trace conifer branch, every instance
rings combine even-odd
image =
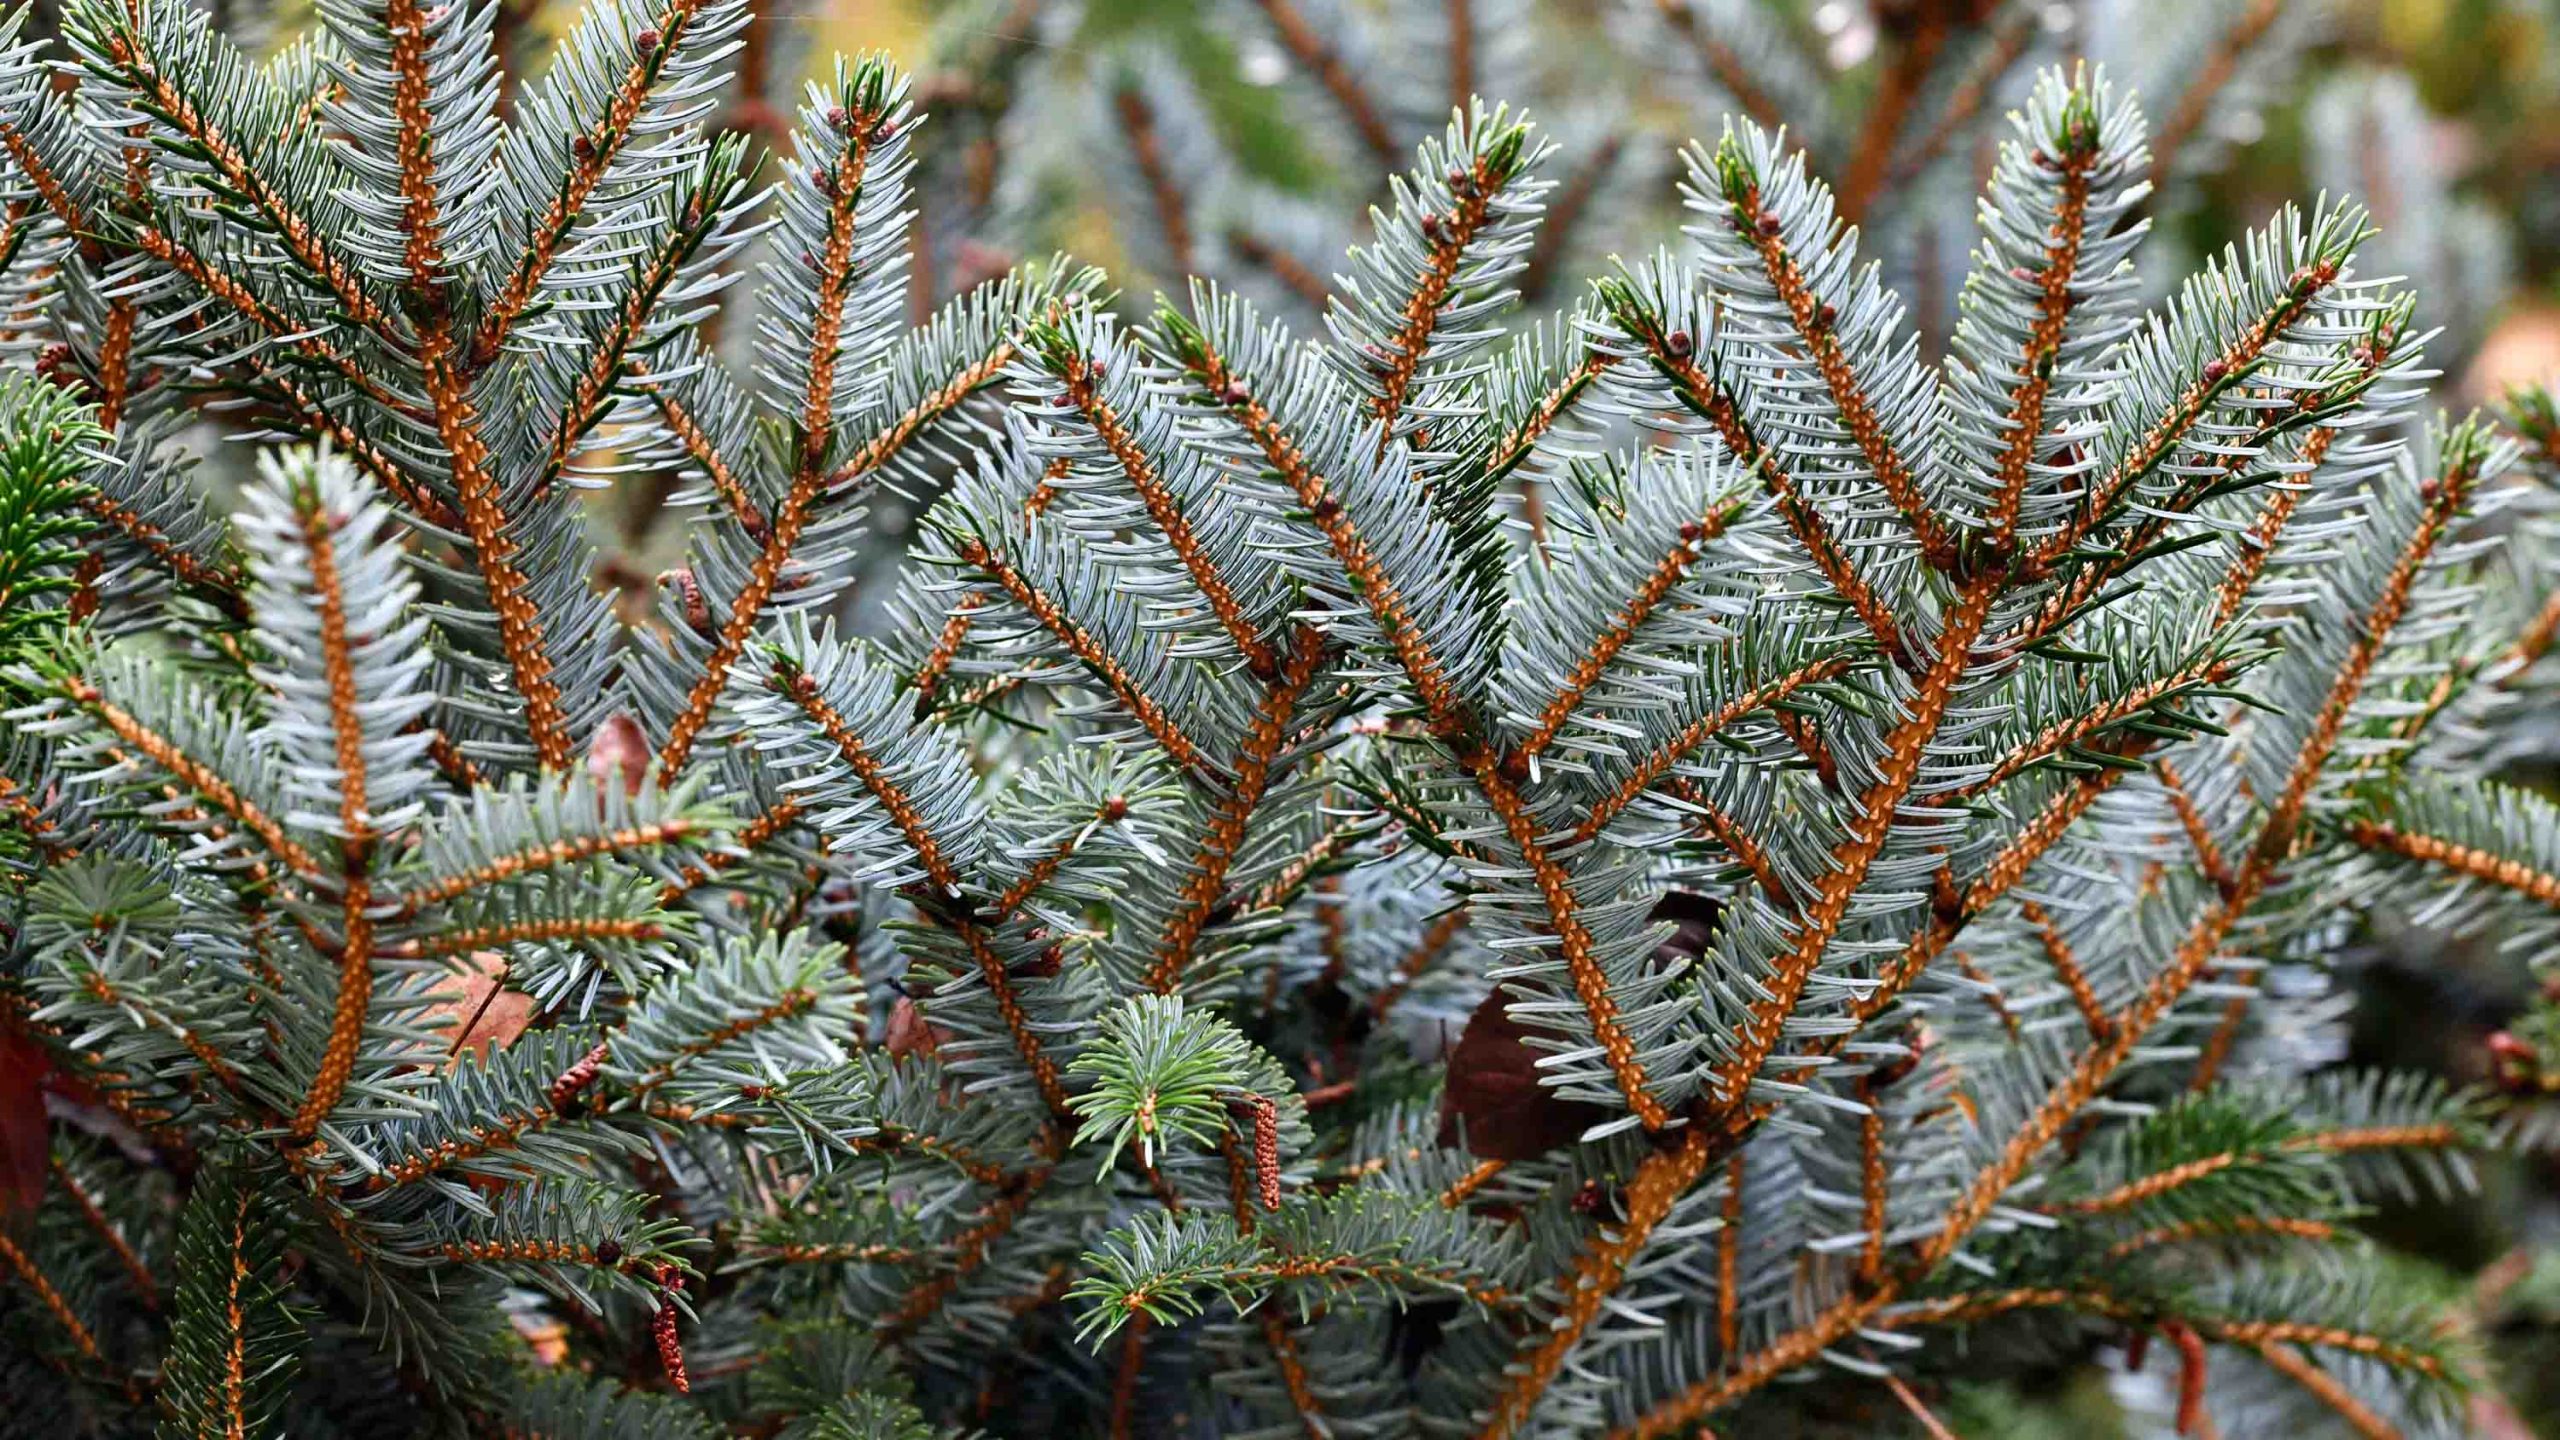
[[[2401,1431],[2358,1398],[2325,1369],[2307,1359],[2289,1344],[2267,1339],[2254,1347],[2260,1359],[2310,1393],[2365,1440],[2399,1440]]]
[[[2505,889],[2549,908],[2560,910],[2560,878],[2511,858],[2436,836],[2405,831],[2386,822],[2355,820],[2344,827],[2345,838],[2362,849],[2396,855]]]
[[[279,823],[239,793],[215,769],[178,748],[171,740],[149,729],[127,711],[107,699],[86,680],[74,674],[63,682],[65,696],[85,709],[118,738],[232,820],[298,876],[315,877],[323,873],[319,860],[284,832]]]
[[[1294,632],[1289,658],[1264,696],[1235,760],[1233,785],[1216,805],[1179,897],[1183,907],[1166,929],[1146,978],[1150,988],[1160,995],[1175,991],[1193,960],[1197,945],[1226,891],[1226,875],[1245,839],[1247,825],[1262,799],[1275,762],[1293,727],[1299,702],[1312,683],[1325,652],[1324,640],[1313,627],[1302,625]]]
[[[1609,622],[1592,647],[1575,665],[1560,688],[1539,713],[1535,727],[1512,750],[1508,763],[1513,769],[1533,758],[1555,739],[1590,690],[1656,609],[1665,603],[1703,553],[1703,547],[1722,536],[1726,528],[1743,510],[1739,500],[1721,504],[1681,527],[1681,533],[1635,593]]]
[[[1134,84],[1124,84],[1115,89],[1112,98],[1113,107],[1134,162],[1153,202],[1156,224],[1172,273],[1186,277],[1196,271],[1187,198],[1167,166],[1153,108]]]
[[[1796,344],[1820,376],[1850,438],[1881,489],[1909,524],[1924,553],[1942,566],[1951,562],[1953,541],[1921,491],[1912,466],[1885,429],[1872,400],[1840,344],[1837,313],[1818,296],[1789,244],[1778,216],[1763,208],[1760,183],[1736,141],[1729,137],[1713,156],[1732,228],[1756,254],[1764,274],[1794,326]],[[2058,334],[2061,316],[2058,312],[2050,322]],[[2040,415],[2041,389],[2034,398]],[[2066,235],[2066,242],[2076,247],[2076,237]],[[1844,194],[1843,209],[1852,208]]]
[[[1713,26],[1700,20],[1691,0],[1654,0],[1657,12],[1694,51],[1718,87],[1724,90],[1754,123],[1771,132],[1781,128],[1786,118],[1740,54],[1718,37]]]
[[[307,548],[311,591],[317,603],[319,636],[341,795],[337,829],[342,862],[337,881],[341,894],[339,974],[335,1009],[320,1066],[293,1120],[292,1135],[307,1142],[341,1099],[354,1066],[370,1006],[373,977],[372,809],[368,789],[364,730],[349,639],[345,599],[340,583],[332,529],[334,518],[318,512],[319,496],[307,493],[295,496]]]
[[[1712,424],[1728,450],[1776,501],[1781,515],[1832,588],[1849,605],[1883,649],[1900,663],[1909,652],[1892,612],[1859,575],[1822,516],[1755,433],[1732,392],[1695,359],[1695,340],[1684,332],[1665,333],[1636,301],[1631,288],[1606,283],[1600,291],[1615,318],[1640,344],[1657,370],[1670,381],[1681,404]]]
[[[504,286],[488,304],[467,347],[465,364],[482,367],[495,358],[555,261],[591,198],[634,135],[634,125],[672,54],[709,0],[669,0],[648,27],[658,43],[638,48],[605,113],[571,141],[573,163],[556,198],[536,224]]]
[[[585,860],[657,848],[685,840],[700,827],[684,817],[620,827],[603,833],[575,835],[504,854],[464,872],[441,876],[402,891],[398,913],[403,919],[468,894],[537,872],[569,866]]]
[[[1116,463],[1179,561],[1194,580],[1219,623],[1256,674],[1271,675],[1279,669],[1279,657],[1251,623],[1228,581],[1219,571],[1152,461],[1108,398],[1102,395],[1094,359],[1070,351],[1063,336],[1044,348],[1046,360],[1064,382],[1067,398]]]
[[[1755,712],[1771,708],[1803,688],[1836,679],[1854,667],[1854,657],[1836,655],[1819,659],[1743,694],[1686,725],[1668,741],[1638,758],[1606,796],[1591,804],[1571,837],[1576,844],[1599,835],[1626,807],[1637,800],[1676,765],[1723,730]]]
[[[987,576],[1029,616],[1051,634],[1109,690],[1167,754],[1187,769],[1206,773],[1211,765],[1204,751],[1181,730],[1159,702],[1141,690],[1122,663],[1054,597],[1034,585],[1022,572],[980,539],[972,538],[958,547],[958,557]]]

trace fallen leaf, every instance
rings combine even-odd
[[[474,951],[467,958],[457,998],[436,1004],[421,1017],[427,1025],[449,1017],[457,1027],[449,1040],[446,1067],[456,1065],[466,1050],[485,1056],[492,1049],[510,1045],[529,1025],[538,1011],[533,996],[505,988],[507,958],[498,951]]]
[[[0,1027],[0,1229],[10,1229],[34,1213],[47,1186],[50,1133],[44,1094],[46,1078],[53,1068],[51,1054],[31,1037],[14,1028]]]
[[[1447,1062],[1437,1140],[1443,1147],[1460,1145],[1480,1159],[1520,1162],[1575,1143],[1585,1130],[1610,1118],[1612,1111],[1596,1105],[1563,1099],[1542,1081],[1536,1061],[1553,1052],[1527,1044],[1529,1031],[1508,1013],[1513,996],[1497,986],[1471,1016]],[[1656,950],[1657,958],[1666,963],[1689,963],[1704,953],[1721,907],[1705,897],[1670,891],[1655,907],[1653,919],[1674,921],[1675,929]]]

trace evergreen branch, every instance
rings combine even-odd
[[[1138,688],[1137,682],[1091,632],[1073,618],[1056,599],[1035,586],[1017,567],[988,548],[984,540],[972,537],[958,548],[958,557],[987,576],[1044,629],[1048,631],[1115,696],[1123,707],[1176,762],[1195,772],[1206,772],[1210,762],[1195,742],[1178,727],[1159,702]]]
[[[2102,734],[2161,707],[2194,690],[2224,685],[2241,669],[2229,655],[2218,654],[2141,684],[2073,719],[2051,727],[1994,759],[1980,777],[1930,797],[1935,804],[1957,804],[1996,788],[2035,765],[2067,750],[2091,746]]]
[[[985,1219],[960,1234],[953,1243],[953,1260],[906,1292],[880,1319],[881,1331],[893,1336],[907,1335],[931,1316],[968,1276],[984,1265],[992,1247],[1010,1233],[1031,1207],[1055,1171],[1052,1164],[1044,1163],[1022,1174],[1011,1187],[997,1193]]]
[[[0,1260],[32,1292],[43,1309],[50,1315],[83,1360],[103,1370],[108,1365],[94,1335],[72,1307],[61,1291],[36,1265],[31,1255],[5,1232],[0,1232]]]
[[[2560,877],[2545,873],[2515,859],[2433,835],[2404,831],[2387,823],[2355,819],[2344,828],[2345,838],[2360,848],[2399,856],[2506,889],[2544,906],[2560,911]]]
[[[288,256],[326,291],[335,307],[353,322],[391,341],[394,335],[393,316],[368,291],[354,268],[330,247],[324,228],[300,213],[241,148],[236,138],[221,131],[174,85],[157,62],[143,53],[139,30],[122,25],[107,41],[106,52],[121,72],[119,78],[137,92],[146,108],[185,138],[220,178],[223,186],[253,207],[281,241]]]
[[[1171,271],[1185,277],[1196,271],[1187,200],[1167,164],[1153,109],[1135,84],[1124,83],[1113,89],[1112,106],[1135,164],[1153,202],[1156,223]]]
[[[1387,444],[1404,415],[1408,395],[1423,364],[1444,306],[1451,300],[1460,267],[1472,245],[1493,214],[1493,203],[1504,187],[1520,175],[1524,130],[1516,127],[1487,141],[1477,137],[1475,152],[1462,173],[1466,183],[1450,185],[1458,202],[1446,216],[1437,216],[1423,228],[1428,247],[1423,270],[1408,291],[1398,316],[1400,323],[1385,345],[1384,353],[1370,356],[1378,371],[1378,389],[1369,407],[1384,428],[1380,445]]]
[[[49,1158],[48,1165],[90,1230],[106,1245],[123,1271],[139,1303],[146,1309],[157,1312],[161,1307],[158,1282],[124,1230],[105,1213],[85,1182],[57,1154]]]
[[[589,355],[555,421],[551,446],[531,490],[537,501],[545,497],[570,464],[579,442],[600,420],[630,362],[630,353],[641,344],[665,297],[721,218],[721,209],[729,191],[735,152],[724,146],[714,151],[708,175],[690,184],[671,220],[670,231],[627,285],[621,304],[602,334],[585,337]],[[746,514],[753,514],[752,502],[746,502]]]
[[[1684,777],[1674,777],[1661,791],[1681,808],[1697,815],[1694,833],[1714,840],[1742,865],[1774,905],[1791,915],[1800,908],[1787,887],[1766,847],[1748,833],[1737,821],[1713,804],[1701,787]]]
[[[1625,1187],[1621,1221],[1585,1247],[1576,1258],[1561,1295],[1559,1308],[1540,1341],[1507,1370],[1502,1388],[1490,1404],[1486,1423],[1476,1432],[1479,1440],[1511,1440],[1529,1424],[1533,1410],[1565,1365],[1582,1336],[1598,1318],[1655,1229],[1669,1216],[1674,1202],[1702,1176],[1711,1163],[1713,1148],[1703,1127],[1690,1126],[1668,1147],[1646,1155]]]
[[[1254,627],[1225,577],[1221,574],[1156,467],[1124,419],[1101,392],[1094,358],[1073,352],[1065,335],[1035,330],[1034,341],[1048,367],[1064,381],[1066,397],[1118,465],[1179,562],[1192,577],[1217,620],[1257,675],[1272,677],[1280,669],[1280,657]]]
[[[147,728],[129,712],[105,698],[92,684],[74,673],[61,681],[64,695],[89,712],[113,734],[236,823],[295,874],[314,878],[324,873],[317,858],[286,834],[277,821],[243,796],[212,767],[181,750],[167,738]]]
[[[1290,656],[1261,701],[1235,762],[1233,785],[1217,804],[1179,895],[1182,907],[1166,928],[1147,976],[1148,986],[1160,995],[1176,991],[1192,961],[1200,939],[1225,895],[1227,874],[1244,841],[1248,823],[1261,803],[1277,756],[1289,737],[1299,702],[1313,682],[1325,652],[1323,637],[1313,626],[1302,625],[1294,632]]]
[[[2152,769],[2166,794],[2195,855],[2199,867],[2217,890],[2227,896],[2235,879],[2231,869],[2203,816],[2171,763],[2163,758]]]
[[[1898,38],[1894,53],[1869,100],[1859,134],[1847,150],[1848,166],[1840,186],[1840,211],[1851,217],[1862,216],[1877,194],[1914,105],[1956,23],[1949,14],[1926,8],[1908,14],[1906,31]]]
[[[87,996],[105,1006],[124,1011],[145,1026],[166,1031],[226,1090],[237,1097],[241,1090],[239,1073],[212,1043],[162,1007],[133,994],[96,969],[89,969],[80,976],[80,988]]]
[[[1534,728],[1512,750],[1506,765],[1516,771],[1552,742],[1589,692],[1655,609],[1664,604],[1704,552],[1703,547],[1721,537],[1743,508],[1740,499],[1720,503],[1694,521],[1683,525],[1679,536],[1638,589],[1612,619],[1539,714]],[[1584,384],[1591,377],[1578,370]]]
[[[434,117],[429,107],[437,84],[428,67],[427,15],[415,0],[386,0],[382,23],[390,35],[394,110],[398,127],[398,188],[403,207],[404,258],[413,288],[422,296],[433,296],[439,288],[446,259],[443,247],[439,169],[442,162],[435,149]]]
[[[1789,951],[1776,959],[1737,1039],[1736,1051],[1716,1070],[1717,1087],[1726,1105],[1739,1107],[1775,1045],[1798,999],[1861,887],[1920,771],[1931,743],[1970,661],[1971,651],[2002,587],[1996,574],[1967,580],[1944,624],[1936,654],[1906,705],[1907,717],[1888,734],[1876,784],[1866,793],[1849,828],[1849,837],[1833,853],[1834,867],[1808,904]]]
[[[2339,261],[2325,257],[2293,275],[2281,296],[2255,319],[2240,336],[2207,363],[2118,462],[2088,488],[2077,515],[2027,556],[2025,569],[2031,578],[2045,573],[2114,516],[2135,485],[2169,459],[2221,395],[2263,356],[2277,337],[2340,273]]]
[[[570,141],[574,164],[549,208],[538,221],[506,283],[484,308],[476,330],[466,348],[466,365],[483,367],[497,356],[608,171],[635,135],[634,124],[659,80],[667,62],[709,0],[666,0],[666,6],[650,24],[659,43],[637,50],[605,113]]]
[[[781,579],[815,503],[878,471],[925,429],[985,386],[994,383],[1014,357],[1015,345],[1007,339],[957,371],[951,378],[880,430],[829,475],[797,474],[771,521],[759,555],[722,628],[713,650],[659,752],[660,772],[672,775],[683,770],[702,727],[709,722],[716,702]]]
[[[1204,389],[1221,400],[1320,529],[1413,686],[1435,733],[1447,739],[1465,732],[1470,723],[1461,700],[1391,576],[1298,443],[1197,331],[1187,327],[1176,333],[1185,350],[1180,359],[1194,371]]]
[[[1919,488],[1915,472],[1885,428],[1873,402],[1842,347],[1838,333],[1838,315],[1815,292],[1802,264],[1790,248],[1779,215],[1763,208],[1760,182],[1736,137],[1729,133],[1712,158],[1731,226],[1756,255],[1764,275],[1794,326],[1796,347],[1813,363],[1852,441],[1879,486],[1908,523],[1925,554],[1942,567],[1953,562],[1953,540]],[[1842,207],[1855,212],[1845,185]]]
[[[641,394],[651,402],[669,433],[703,474],[750,538],[761,544],[770,536],[770,523],[725,455],[668,383],[660,383],[644,359],[625,354],[622,367]]]
[[[1691,0],[1654,0],[1657,11],[1682,39],[1687,41],[1717,85],[1728,93],[1748,118],[1765,130],[1777,131],[1786,121],[1769,92],[1760,83],[1742,56],[1718,38],[1711,25],[1701,21]]]
[[[1997,25],[1992,42],[1959,85],[1949,95],[1931,126],[1894,161],[1881,189],[1888,192],[1900,191],[1918,179],[1967,132],[2035,39],[2041,26],[2031,10],[2009,9]]]
[[[2112,1022],[2071,947],[2048,911],[2039,903],[2031,899],[2021,902],[2020,913],[2034,930],[2047,959],[2078,1009],[2093,1041],[2103,1042],[2109,1038]]]
[[[800,399],[798,456],[792,488],[795,494],[821,474],[834,433],[838,359],[853,277],[856,207],[868,169],[889,117],[866,110],[848,115],[845,126],[849,140],[829,166],[822,192],[829,198],[828,227],[823,251],[816,256],[817,283],[807,387]]]
[[[394,413],[409,414],[414,408],[400,401],[340,349],[309,333],[309,327],[279,312],[236,277],[221,271],[155,226],[139,226],[130,235],[132,248],[173,270],[301,360],[328,372],[376,405]]]
[[[398,914],[405,918],[473,892],[540,871],[556,869],[587,860],[655,848],[676,843],[695,833],[699,825],[682,817],[627,826],[599,833],[569,836],[498,856],[468,871],[442,876],[408,887],[400,894]]]
[[[2369,613],[2358,639],[2330,688],[2312,730],[2237,877],[2234,895],[2200,917],[2168,965],[2112,1023],[2110,1040],[2091,1046],[2064,1081],[2049,1091],[1994,1159],[1977,1173],[1915,1256],[1912,1273],[1924,1275],[1935,1269],[1994,1208],[2028,1165],[2090,1101],[2204,970],[2234,925],[2265,888],[2276,866],[2291,849],[2313,779],[2326,762],[2354,701],[2404,611],[2418,574],[2466,500],[2479,458],[2478,450],[2465,446],[2449,465]],[[1760,1351],[1729,1367],[1723,1379],[1694,1386],[1651,1409],[1623,1434],[1646,1437],[1671,1433],[1810,1360],[1875,1315],[1898,1289],[1891,1283],[1849,1294]],[[2253,1344],[2284,1327],[2256,1325],[2225,1329],[2222,1337]]]
[[[1483,469],[1486,477],[1494,480],[1510,473],[1532,454],[1540,441],[1572,408],[1591,386],[1616,363],[1615,358],[1597,350],[1587,353],[1582,361],[1546,392],[1514,426],[1493,443]],[[1719,529],[1731,519],[1729,515],[1714,520]]]
[[[1228,227],[1223,238],[1240,261],[1269,273],[1310,309],[1321,312],[1331,303],[1332,291],[1329,282],[1294,256],[1254,231],[1239,225]]]
[[[1396,965],[1387,982],[1371,998],[1370,1009],[1373,1017],[1384,1018],[1411,987],[1447,949],[1458,931],[1466,926],[1467,912],[1464,907],[1453,906],[1432,922]]]
[[[2055,1208],[2079,1215],[2101,1215],[2135,1207],[2220,1173],[2263,1161],[2280,1152],[2338,1154],[2381,1149],[2444,1148],[2462,1143],[2461,1131],[2451,1124],[2416,1124],[2386,1126],[2344,1127],[2309,1131],[2287,1137],[2275,1152],[2225,1151],[2198,1157],[2098,1194],[2068,1201]]]
[[[1681,404],[1713,425],[1729,451],[1775,500],[1780,513],[1824,578],[1864,623],[1880,647],[1902,664],[1909,651],[1891,611],[1857,572],[1825,520],[1776,460],[1776,452],[1758,439],[1734,394],[1695,360],[1696,341],[1684,332],[1665,333],[1638,301],[1631,286],[1605,281],[1599,292],[1615,318],[1642,347],[1657,370],[1670,381]]]
[[[458,955],[518,945],[558,942],[643,941],[663,938],[667,932],[661,922],[645,919],[571,916],[524,920],[447,930],[430,937],[402,942],[382,950],[384,956],[405,959]]]
[[[1805,687],[1833,680],[1848,672],[1855,664],[1855,656],[1836,655],[1821,658],[1726,702],[1723,706],[1690,722],[1669,740],[1639,758],[1606,796],[1590,804],[1571,837],[1573,843],[1583,843],[1599,835],[1622,812],[1682,760],[1726,728],[1757,711],[1770,708]]]
[[[306,548],[310,591],[318,613],[318,631],[340,792],[338,835],[341,854],[341,924],[338,986],[328,1042],[318,1069],[293,1120],[291,1132],[297,1141],[308,1141],[340,1101],[353,1071],[371,1003],[374,921],[371,863],[375,836],[368,785],[365,726],[357,708],[367,697],[358,694],[335,546],[336,518],[321,512],[318,491],[305,486],[294,494]]]
[[[2399,1440],[2401,1431],[2358,1398],[2324,1368],[2307,1359],[2286,1343],[2272,1339],[2259,1341],[2254,1348],[2260,1359],[2314,1396],[2365,1440]]]
[[[2198,1220],[2164,1225],[2132,1235],[2110,1247],[2102,1258],[2108,1261],[2121,1260],[2149,1250],[2204,1240],[2266,1235],[2318,1242],[2335,1238],[2338,1226],[2328,1221],[2291,1217],[2243,1215],[2224,1219]]]
[[[2034,319],[2025,346],[2022,380],[2011,393],[2010,438],[2000,457],[1998,488],[1989,516],[1994,546],[2006,549],[2014,538],[2021,505],[2045,427],[2046,405],[2072,305],[2071,287],[2079,265],[2086,230],[2092,171],[2100,156],[2095,115],[2066,108],[2065,150],[2061,158],[2061,198],[2045,250]]]
[[[469,394],[469,383],[454,370],[453,340],[441,315],[423,327],[420,360],[438,437],[451,459],[461,518],[496,617],[500,638],[540,763],[546,770],[567,770],[574,757],[559,688],[543,640],[542,620],[525,572],[518,563],[520,548],[501,503],[501,485],[479,430],[480,418]]]
[[[145,551],[180,585],[195,592],[233,621],[244,622],[250,617],[239,579],[225,568],[209,565],[171,540],[166,534],[126,506],[94,490],[80,496],[81,507],[104,526]]]

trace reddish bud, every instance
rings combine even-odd
[[[640,30],[635,38],[635,45],[641,54],[646,55],[654,53],[660,45],[662,38],[659,31],[653,28]]]
[[[653,751],[637,722],[626,712],[616,712],[601,725],[591,743],[588,757],[588,769],[600,791],[618,782],[625,796],[636,795],[643,785]]]
[[[608,1268],[618,1266],[623,1258],[623,1249],[617,1241],[609,1238],[597,1244],[594,1251],[596,1264]]]
[[[1694,348],[1694,338],[1685,330],[1673,330],[1664,337],[1664,349],[1674,357],[1685,357],[1691,354]]]
[[[596,147],[592,139],[583,133],[573,139],[571,147],[574,156],[581,161],[592,159],[596,152]]]

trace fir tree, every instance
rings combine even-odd
[[[2482,538],[2551,412],[2420,426],[2411,297],[2354,269],[2362,211],[2286,212],[2146,316],[2132,265],[2151,160],[2138,111],[2093,76],[2052,71],[2009,123],[1947,359],[1931,364],[1803,158],[1745,119],[1685,157],[1689,245],[1601,277],[1569,312],[1511,339],[1499,318],[1537,253],[1553,146],[1513,112],[1470,100],[1402,182],[1310,336],[1205,281],[1132,324],[1093,275],[1059,265],[992,280],[918,324],[906,317],[915,108],[885,62],[846,62],[808,90],[769,189],[710,120],[743,6],[598,4],[503,106],[492,9],[331,1],[308,39],[255,61],[177,0],[86,0],[66,18],[72,85],[28,44],[0,60],[15,340],[38,358],[0,398],[12,914],[0,1022],[15,1150],[0,1306],[11,1425],[87,1432],[927,1435],[1903,1433],[1929,1394],[2075,1360],[2175,1370],[2181,1430],[2455,1431],[2469,1338],[2352,1225],[2374,1195],[2459,1184],[2498,1118],[2486,1098],[2327,1066],[2328,964],[2356,914],[2418,895],[2548,949],[2550,807],[2482,779],[2483,741],[2556,630],[2527,547]],[[598,588],[580,491],[678,468],[687,559],[624,609]],[[876,636],[839,624],[871,495],[938,487]],[[199,421],[282,446],[229,504],[185,463]],[[753,361],[732,370],[704,332],[756,239]],[[1546,481],[1534,527],[1499,501],[1523,472]]]

